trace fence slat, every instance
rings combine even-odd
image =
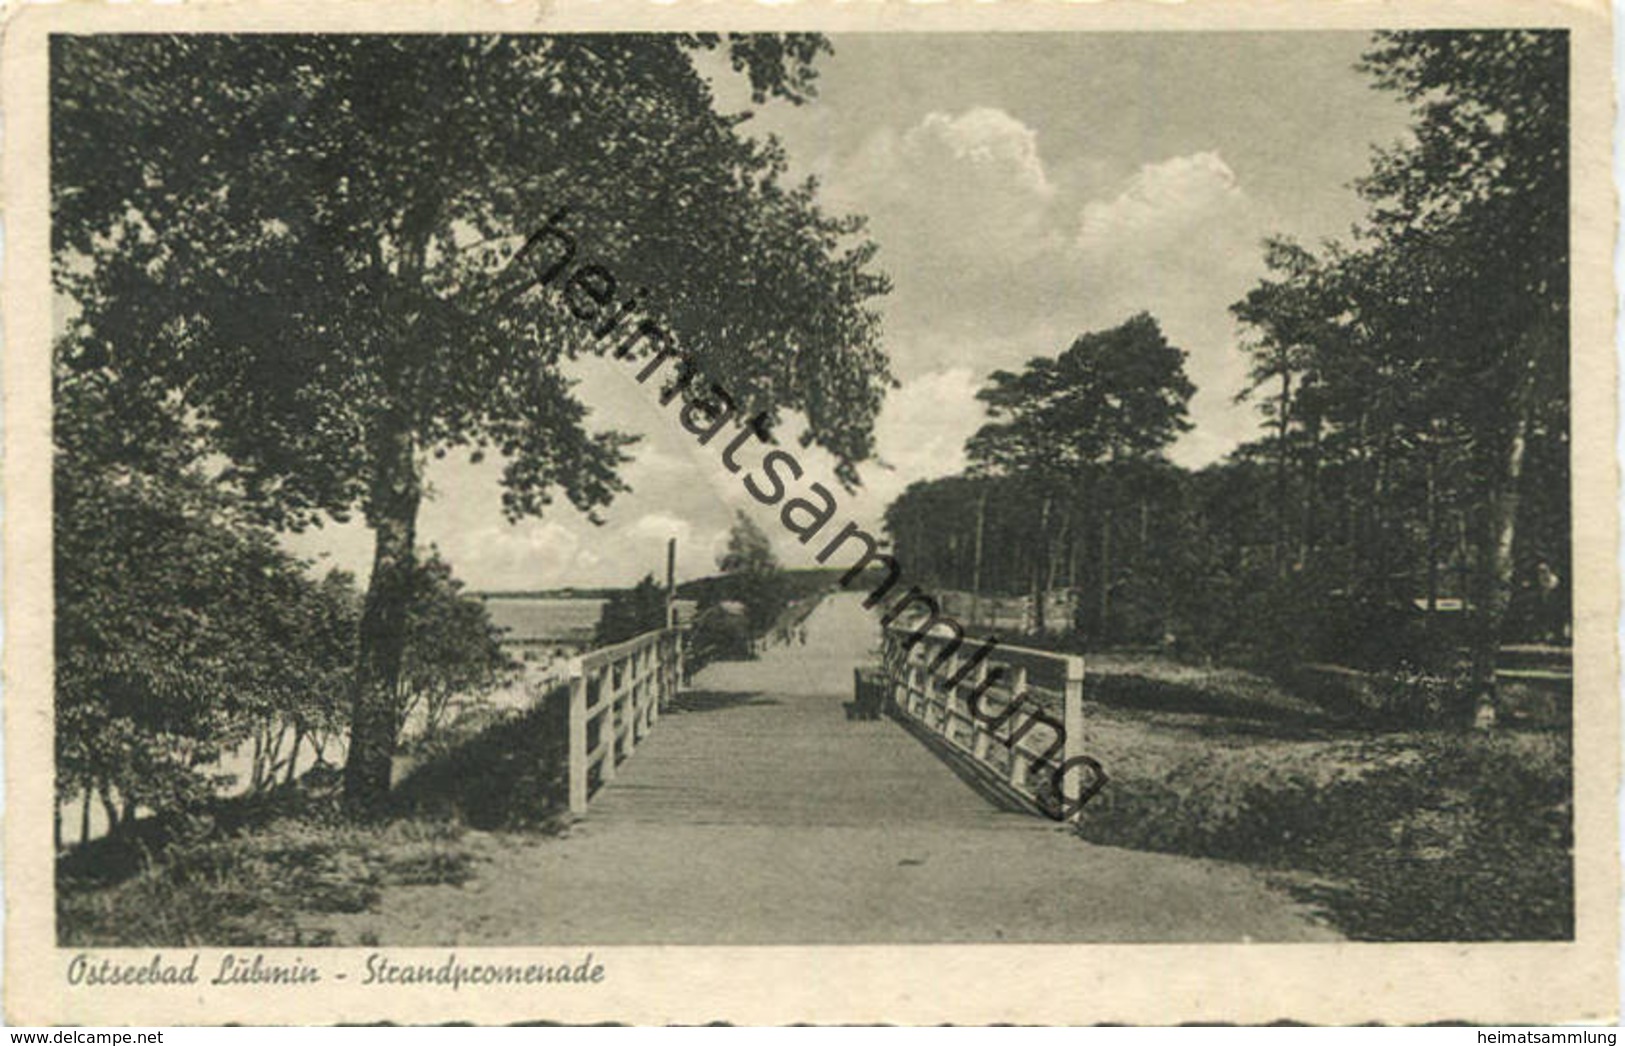
[[[621,724],[618,690],[615,686],[614,669],[616,662],[611,661],[604,664],[598,671],[600,701],[609,707],[600,730],[607,730],[607,751],[600,770],[599,781],[604,784],[611,782],[616,775]]]
[[[944,741],[952,751],[964,754],[994,780],[1052,816],[1075,817],[1081,807],[1084,770],[1089,764],[1084,741],[1084,660],[1081,656],[1010,646],[995,648],[991,640],[970,654],[980,640],[939,633],[919,634],[905,626],[892,625],[883,632],[882,662],[895,713]],[[1060,719],[1034,699],[1038,693],[1060,697]],[[974,656],[976,669],[952,686],[946,683],[961,671]],[[988,686],[997,672],[1003,674],[1003,685]],[[1036,687],[1031,671],[1037,671],[1044,684]]]
[[[1004,734],[1003,741],[1009,755],[1007,779],[1012,786],[1025,793],[1029,791],[1027,787],[1027,764],[1018,745],[1015,722],[1017,716],[1014,711],[1027,693],[1028,683],[1028,669],[1024,664],[1015,667],[1012,689],[1012,708],[1003,711],[1008,712],[1002,724]]]
[[[584,674],[577,670],[572,673],[569,684],[569,712],[568,719],[569,741],[568,787],[569,791],[569,807],[572,814],[580,815],[585,813],[588,801],[588,777],[587,722],[587,681]]]

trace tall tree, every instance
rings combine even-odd
[[[718,559],[718,567],[726,574],[752,575],[773,573],[779,569],[779,564],[767,535],[756,522],[743,512],[739,511],[729,532],[726,548]]]
[[[1480,511],[1474,523],[1475,577],[1472,667],[1478,723],[1492,724],[1497,714],[1496,653],[1514,584],[1514,546],[1529,443],[1535,432],[1567,432],[1569,160],[1569,40],[1566,31],[1407,32],[1380,34],[1364,63],[1382,88],[1398,93],[1414,109],[1413,140],[1379,154],[1372,173],[1359,187],[1372,204],[1371,239],[1406,265],[1428,300],[1409,317],[1436,339],[1433,365],[1447,376],[1449,396],[1435,401],[1434,409],[1458,419],[1467,433]]]
[[[766,533],[744,511],[739,511],[729,533],[727,546],[718,559],[718,567],[732,579],[731,590],[745,605],[752,636],[760,635],[770,627],[783,607],[787,597],[779,562]]]
[[[1112,504],[1109,486],[1112,466],[1156,457],[1180,432],[1188,430],[1187,405],[1195,390],[1184,370],[1186,352],[1168,343],[1154,317],[1142,312],[1114,328],[1080,335],[1059,357],[1034,357],[1021,372],[995,371],[978,395],[992,418],[966,444],[972,467],[991,474],[1022,477],[1033,488],[1039,504],[1039,555],[1032,565],[1032,593],[1040,609],[1056,568],[1057,530],[1049,522],[1057,490],[1071,494],[1091,480],[1103,510],[1100,527],[1098,591],[1102,629],[1108,624],[1111,581]],[[1043,627],[1041,608],[1036,625]]]
[[[612,592],[600,610],[600,616],[595,629],[594,643],[598,646],[610,645],[630,639],[647,632],[665,627],[667,614],[666,590],[656,582],[652,574],[647,574],[632,588]]]
[[[53,401],[53,514],[56,742],[59,797],[98,795],[114,831],[140,807],[163,812],[205,802],[219,782],[211,767],[225,752],[252,738],[260,753],[251,784],[264,785],[276,759],[266,758],[264,740],[292,730],[309,736],[332,727],[333,700],[347,679],[354,653],[354,617],[343,589],[315,582],[205,471],[198,441],[174,403],[156,389],[125,382],[104,367],[66,367],[61,361],[83,362],[74,338],[60,346]]]
[[[1313,512],[1313,485],[1306,484],[1306,504],[1300,507],[1305,521],[1299,531],[1299,554],[1294,558],[1287,553],[1292,538],[1290,482],[1294,456],[1294,428],[1301,434],[1317,433],[1319,417],[1313,389],[1304,388],[1316,377],[1320,353],[1328,350],[1338,309],[1327,307],[1327,267],[1309,251],[1286,239],[1266,240],[1264,261],[1270,274],[1230,308],[1233,315],[1253,330],[1255,336],[1242,346],[1252,358],[1248,384],[1237,399],[1248,399],[1273,386],[1273,393],[1262,400],[1261,409],[1272,428],[1276,454],[1276,532],[1273,546],[1276,571],[1284,575],[1294,559],[1302,566]]]
[[[441,728],[454,699],[479,697],[498,687],[518,666],[501,647],[501,631],[491,620],[484,600],[465,594],[465,586],[435,548],[417,564],[415,582],[409,599],[408,636],[395,707],[397,739],[413,714],[421,711],[423,736],[432,736]]]
[[[759,102],[811,98],[823,39],[815,36],[613,35],[539,36],[61,36],[52,39],[53,248],[58,289],[76,300],[92,354],[117,358],[129,380],[156,380],[181,398],[231,465],[225,477],[287,527],[362,513],[376,540],[362,622],[345,791],[357,810],[376,810],[388,789],[396,695],[405,649],[425,459],[453,451],[504,456],[504,508],[512,517],[542,513],[557,491],[588,513],[621,491],[626,436],[592,429],[564,368],[576,356],[615,347],[592,333],[607,326],[610,300],[634,299],[726,382],[743,416],[801,410],[847,480],[872,448],[872,424],[890,378],[869,299],[886,291],[858,219],[829,217],[818,208],[814,184],[786,186],[780,146],[744,134],[745,115],[720,115],[694,56],[720,49]],[[574,241],[549,235],[517,274],[509,265],[523,240],[549,222]],[[537,286],[542,269],[568,253],[584,279]]]

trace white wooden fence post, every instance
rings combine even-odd
[[[1024,793],[1028,792],[1026,779],[1028,768],[1022,756],[1018,737],[1015,732],[1018,705],[1025,700],[1029,672],[1025,665],[1016,665],[1011,685],[1011,707],[1001,710],[1009,755],[1008,780],[1011,785]]]
[[[673,627],[667,635],[663,661],[664,667],[662,693],[663,707],[668,707],[676,697],[681,687],[681,667],[683,654],[684,636],[679,628]]]
[[[643,659],[640,652],[635,651],[625,660],[622,672],[623,686],[625,691],[624,706],[626,714],[626,742],[625,749],[628,759],[632,756],[641,737],[642,723],[642,686],[640,664]]]
[[[967,701],[967,712],[971,719],[972,738],[971,745],[973,757],[980,762],[987,762],[990,738],[982,719],[982,714],[985,710],[982,703],[987,700],[987,693],[984,685],[990,669],[985,659],[979,663],[974,677],[967,681],[977,696],[976,707],[972,707],[971,702]]]
[[[1066,677],[1064,695],[1063,720],[1065,735],[1062,765],[1067,767],[1061,783],[1063,810],[1072,810],[1071,816],[1078,816],[1074,806],[1081,793],[1080,773],[1083,767],[1069,765],[1074,758],[1083,757],[1085,750],[1083,705],[1083,689],[1085,670],[1084,658],[1073,655],[1066,658]]]
[[[639,715],[646,735],[652,729],[663,689],[663,677],[665,658],[665,647],[663,635],[656,637],[645,649],[645,667],[643,689],[643,697],[644,705]]]
[[[568,728],[569,736],[568,784],[569,796],[569,807],[572,814],[585,815],[589,798],[588,787],[586,703],[587,682],[580,663],[577,659],[570,667]]]
[[[603,708],[599,721],[600,725],[599,731],[600,747],[604,749],[600,772],[600,781],[606,784],[615,778],[619,747],[618,692],[614,685],[614,663],[607,663],[598,670],[598,698],[597,707]]]

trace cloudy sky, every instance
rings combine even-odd
[[[875,525],[884,504],[912,480],[958,471],[965,439],[983,421],[973,394],[988,372],[1063,350],[1075,336],[1149,309],[1173,343],[1189,351],[1194,429],[1172,449],[1174,460],[1195,467],[1218,459],[1257,429],[1252,407],[1233,403],[1246,369],[1228,309],[1261,274],[1260,238],[1282,232],[1310,243],[1344,235],[1363,210],[1348,184],[1367,169],[1372,143],[1390,143],[1404,134],[1407,112],[1353,68],[1367,37],[1338,33],[840,35],[821,67],[819,100],[805,106],[767,105],[748,126],[782,137],[798,175],[817,174],[829,209],[867,215],[895,290],[884,302],[885,343],[903,387],[891,394],[878,426],[879,461],[863,468],[864,488],[857,496],[840,492],[826,458],[798,451],[809,472],[839,494],[842,515]],[[678,537],[680,577],[711,573],[735,509],[746,509],[774,537],[786,562],[806,562],[806,553],[727,471],[636,384],[624,364],[588,361],[579,368],[581,398],[593,408],[592,423],[644,435],[625,474],[634,489],[611,505],[600,528],[562,504],[545,518],[508,526],[500,517],[496,464],[435,463],[419,530],[476,589],[628,584],[662,564],[666,537]],[[330,527],[292,540],[295,551],[366,574],[371,540],[359,527]],[[725,108],[744,108],[745,94],[719,65],[718,96]]]

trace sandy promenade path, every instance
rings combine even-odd
[[[1337,936],[1244,866],[1089,845],[1044,819],[998,809],[893,721],[847,721],[841,704],[851,698],[853,666],[868,659],[878,632],[854,594],[828,597],[809,620],[808,642],[770,648],[758,661],[716,664],[705,670],[565,837],[553,839],[498,834],[481,839],[477,878],[462,886],[398,887],[386,890],[380,911],[350,918],[341,932],[350,944],[360,932],[384,945],[743,944],[986,942],[1328,940]]]

